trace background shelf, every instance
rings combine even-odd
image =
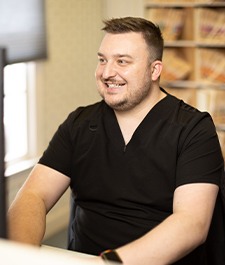
[[[160,85],[172,94],[203,111],[207,111],[211,114],[217,129],[224,156],[225,158],[225,34],[224,30],[225,20],[225,1],[190,0],[186,1],[175,1],[145,0],[145,18],[150,20],[159,25],[164,37],[165,46],[163,59],[164,65],[160,81]]]

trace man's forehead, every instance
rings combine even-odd
[[[132,58],[133,57],[129,54],[125,53],[116,53],[112,55],[114,56],[112,57],[119,58],[124,58],[124,57],[128,58]],[[96,53],[99,55],[97,56],[104,57],[105,55],[105,54],[100,52]]]

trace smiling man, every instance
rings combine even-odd
[[[161,61],[154,59],[151,61],[147,45],[140,33],[132,32],[134,33],[114,34],[106,34],[102,42],[98,53],[99,59],[99,63],[96,72],[96,76],[99,93],[108,105],[117,111],[128,111],[139,106],[140,110],[144,104],[149,105],[149,100],[153,106],[159,98],[166,95],[158,89],[154,89],[152,79],[153,77],[153,81],[157,80],[160,74],[162,67]],[[157,66],[157,71],[153,71]]]
[[[158,85],[162,68],[163,39],[159,28],[151,22],[141,18],[127,17],[105,21],[105,35],[101,43],[98,53],[99,60],[95,74],[98,90],[103,100],[92,105],[80,107],[71,113],[59,127],[48,147],[16,198],[9,211],[9,234],[11,239],[23,242],[40,245],[44,234],[46,215],[68,187],[72,190],[75,206],[74,213],[75,217],[71,225],[72,236],[69,249],[99,256],[92,260],[96,264],[103,264],[109,260],[129,265],[146,264],[162,265],[167,264],[225,265],[223,213],[219,187],[224,168],[223,159],[215,127],[209,114],[198,110],[169,94]]]

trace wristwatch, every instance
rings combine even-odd
[[[113,263],[123,264],[123,263],[117,252],[114,250],[108,249],[110,250],[107,250],[101,253],[100,255],[103,260],[107,262],[105,263],[115,262]]]

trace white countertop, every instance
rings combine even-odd
[[[32,246],[24,244],[17,243],[4,239],[0,239],[0,263],[6,265],[19,265],[17,264],[26,265],[66,265],[95,265],[94,256],[80,253],[66,250],[47,246],[37,247]]]

